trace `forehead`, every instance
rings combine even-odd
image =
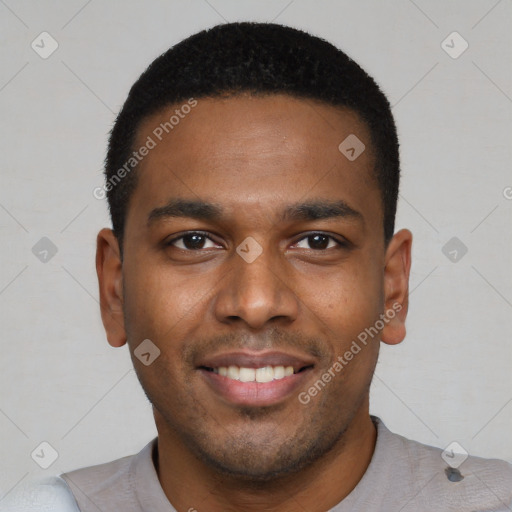
[[[246,143],[263,144],[266,149],[273,149],[279,153],[291,149],[294,145],[301,144],[296,149],[297,156],[306,155],[308,151],[323,149],[336,150],[345,137],[352,134],[363,140],[368,150],[370,135],[367,126],[355,112],[347,108],[336,107],[310,99],[297,98],[282,94],[259,96],[246,94],[225,98],[201,98],[193,101],[196,106],[190,107],[191,99],[165,108],[143,120],[138,130],[136,146],[143,143],[150,135],[158,146],[172,146],[176,156],[184,156],[199,157],[206,154],[216,157],[217,151],[211,152],[211,146],[221,145],[221,149],[225,149],[229,146],[232,153],[237,149],[240,157],[247,153],[244,147]],[[180,144],[185,141],[186,147]]]
[[[154,146],[137,166],[138,182],[133,199],[132,207],[146,210],[161,206],[174,198],[199,199],[224,205],[224,211],[241,214],[240,205],[264,208],[268,211],[300,200],[309,196],[335,200],[340,198],[355,207],[357,202],[365,209],[373,204],[377,217],[380,211],[380,198],[373,175],[374,160],[368,128],[354,111],[334,107],[318,102],[281,95],[272,95],[263,97],[241,96],[226,98],[199,98],[195,106],[184,108],[188,101],[164,109],[144,120],[138,130],[136,148],[151,140]],[[345,140],[353,143],[355,136],[363,145],[354,148],[359,152],[363,146],[364,150],[354,161],[347,157]]]

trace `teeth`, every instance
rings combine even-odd
[[[251,368],[249,368],[241,367],[239,373],[239,380],[242,382],[253,382],[255,379],[255,373],[256,373],[255,369]]]
[[[229,366],[227,369],[227,377],[235,380],[239,380],[239,375],[240,371],[239,367],[235,366]],[[219,369],[219,375],[220,373],[220,367]]]
[[[282,366],[276,366],[278,367],[274,367],[274,379],[281,379],[285,377],[285,368]]]
[[[256,369],[252,368],[234,366],[220,367],[213,370],[220,375],[234,380],[238,380],[242,382],[256,382],[263,383],[270,382],[273,380],[279,380],[294,374],[294,370],[292,366],[267,366]]]
[[[266,366],[268,367],[258,368],[255,373],[255,378],[256,382],[264,383],[266,382],[270,382],[273,380],[274,376],[274,371],[272,367],[270,366]]]

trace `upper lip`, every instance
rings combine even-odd
[[[296,372],[305,367],[314,366],[314,360],[310,357],[303,355],[296,355],[278,351],[255,352],[247,351],[233,351],[204,357],[199,362],[198,367],[214,368],[234,366],[252,368],[261,368],[267,366],[292,366]]]

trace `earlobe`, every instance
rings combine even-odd
[[[384,272],[384,281],[385,313],[388,320],[381,334],[381,341],[390,344],[399,344],[405,337],[406,331],[405,324],[408,308],[409,280],[411,261],[412,233],[408,230],[404,229],[399,231],[395,234],[390,242],[386,251],[386,262]]]
[[[99,232],[97,237],[96,268],[99,285],[99,289],[101,313],[103,323],[109,344],[115,347],[119,347],[125,344],[127,339],[124,322],[123,307],[123,294],[122,265],[118,241],[111,229],[104,228]]]

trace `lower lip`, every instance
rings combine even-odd
[[[265,383],[253,382],[243,382],[225,377],[213,372],[202,369],[199,370],[203,377],[209,385],[218,395],[231,404],[245,406],[265,406],[274,405],[284,400],[304,385],[305,380],[307,379],[312,368],[308,368],[300,372],[280,379]]]

